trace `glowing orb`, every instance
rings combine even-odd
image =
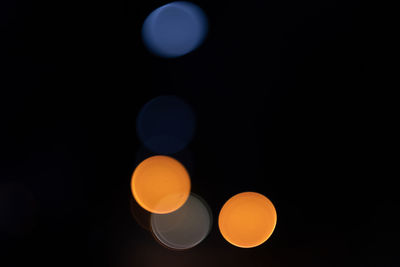
[[[206,202],[198,196],[191,194],[185,204],[177,210],[168,214],[151,214],[151,228],[154,235],[159,242],[170,249],[181,250],[192,248],[204,240],[210,231],[212,223],[212,213]]]
[[[261,194],[253,192],[244,192],[234,196],[227,201],[222,208],[219,215],[219,228],[222,235],[228,242],[236,246],[244,248],[250,248],[255,247],[265,242],[272,234],[276,225],[277,217],[276,211],[274,206],[270,200]]]
[[[207,18],[203,11],[196,5],[188,2],[180,1],[176,1],[162,6],[153,11],[145,20],[142,29],[142,35],[144,43],[151,52],[159,56],[168,58],[182,56],[196,49],[203,41],[207,32]]]
[[[173,212],[182,206],[189,196],[191,184],[189,175],[183,165],[179,162],[171,157],[158,155],[146,159],[137,166],[132,176],[131,183],[131,188],[134,198],[140,206],[149,212],[163,214]]]
[[[159,96],[151,100],[143,106],[138,115],[136,125],[138,137],[142,142],[145,147],[154,152],[160,154],[172,154],[183,150],[192,139],[195,131],[195,115],[189,104],[188,104],[183,100],[175,96],[169,95],[164,96]]]

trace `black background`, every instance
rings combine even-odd
[[[380,131],[378,102],[369,88],[375,81],[369,70],[373,52],[367,14],[359,1],[208,1],[195,1],[208,15],[210,29],[204,44],[194,52],[177,59],[164,59],[153,56],[143,46],[140,35],[141,25],[147,14],[167,1],[54,1],[2,0],[0,7],[0,120],[1,199],[10,206],[14,217],[0,219],[9,223],[1,229],[2,261],[7,266],[150,266],[394,266],[394,230],[397,225],[391,216],[398,210],[394,188],[387,179],[391,176],[378,161],[385,134]],[[186,164],[192,177],[192,190],[208,202],[214,214],[214,226],[208,238],[192,250],[177,252],[161,247],[132,217],[130,210],[130,178],[142,149],[135,132],[135,119],[141,107],[152,98],[164,94],[175,94],[191,104],[197,116],[196,137],[186,150],[176,156]],[[217,230],[216,219],[224,202],[233,195],[244,191],[256,191],[266,195],[277,206],[278,222],[275,232],[265,244],[253,249],[239,249],[227,243]]]

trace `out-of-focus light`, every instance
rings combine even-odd
[[[186,148],[182,150],[173,154],[173,157],[177,160],[184,165],[190,176],[193,174],[195,167],[194,157],[193,152],[188,148]],[[152,156],[159,155],[161,155],[159,153],[155,153],[153,152],[143,145],[142,145],[136,150],[135,157],[135,165],[139,164],[141,162],[145,159]]]
[[[268,198],[261,194],[253,192],[246,192],[235,195],[225,203],[220,212],[218,222],[220,231],[223,237],[230,243],[236,246],[244,248],[250,248],[258,246],[265,242],[270,237],[274,230],[276,225],[277,217],[276,211],[274,206]]]
[[[186,147],[188,143],[192,140],[195,130],[195,116],[193,111],[187,103],[178,97],[169,95],[167,96],[159,96],[146,103],[140,111],[137,118],[137,133],[139,138],[148,149],[159,154],[172,154],[178,152]]]
[[[159,56],[169,58],[182,56],[196,49],[203,41],[206,35],[208,26],[206,15],[198,6],[189,2],[181,1],[177,1],[162,6],[153,11],[145,20],[142,29],[142,35],[144,43],[151,52]]]
[[[151,214],[151,229],[156,239],[162,244],[169,248],[176,250],[182,250],[192,248],[204,240],[210,231],[212,223],[212,215],[210,209],[205,201],[198,196],[193,194],[191,194],[185,204],[177,210],[168,214]]]
[[[185,168],[180,162],[169,156],[158,155],[147,158],[138,165],[133,173],[131,181],[131,188],[134,198],[141,207],[150,212],[154,213],[163,214],[172,212],[180,208],[186,201],[189,196],[191,184],[189,175]]]

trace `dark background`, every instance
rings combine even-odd
[[[178,59],[164,59],[153,56],[143,46],[140,36],[141,24],[150,12],[168,1],[59,1],[1,0],[0,7],[0,191],[1,211],[0,218],[1,266],[87,266],[381,266],[394,266],[397,203],[395,199],[396,189],[389,181],[394,177],[380,161],[385,154],[379,150],[386,145],[376,92],[370,89],[378,80],[370,70],[374,49],[370,32],[370,13],[365,12],[361,1],[208,1],[194,1],[208,14],[210,31],[203,45],[194,52]],[[142,148],[136,136],[135,121],[138,111],[147,101],[161,94],[175,94],[191,104],[197,116],[196,137],[186,150],[176,156],[186,163],[192,178],[192,190],[208,202],[214,214],[214,227],[208,238],[191,250],[180,252],[171,251],[158,244],[131,216],[129,182]],[[233,195],[244,191],[256,191],[266,195],[276,205],[278,220],[275,232],[265,244],[253,249],[239,249],[227,243],[217,230],[216,219],[224,202]]]

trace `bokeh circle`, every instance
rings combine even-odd
[[[131,188],[133,196],[140,206],[149,212],[163,214],[172,212],[180,208],[186,201],[190,193],[191,184],[189,174],[183,165],[178,161],[170,156],[158,155],[147,158],[138,165],[133,173],[131,181]]]
[[[206,16],[202,9],[193,3],[182,1],[175,1],[177,2],[172,2],[155,9],[144,21],[142,29],[142,35],[143,41],[149,51],[161,57],[172,58],[184,55],[192,51],[201,45],[207,33],[208,25]]]
[[[197,245],[206,238],[211,229],[212,223],[212,214],[210,209],[206,202],[200,197],[192,193],[184,205],[174,212],[167,214],[151,214],[151,229],[156,239],[163,245],[171,249],[178,250],[183,250],[191,248]]]
[[[159,96],[151,100],[144,105],[138,114],[136,126],[138,136],[144,146],[155,153],[162,154],[171,154],[176,153],[184,149],[193,138],[196,124],[195,115],[190,105],[180,98],[172,95],[165,95],[163,96]]]
[[[272,234],[275,228],[277,220],[277,216],[275,208],[271,201],[263,195],[255,192],[243,192],[232,197],[225,203],[220,212],[218,222],[220,231],[222,235],[229,243],[242,248],[250,248],[258,246],[265,242]]]

